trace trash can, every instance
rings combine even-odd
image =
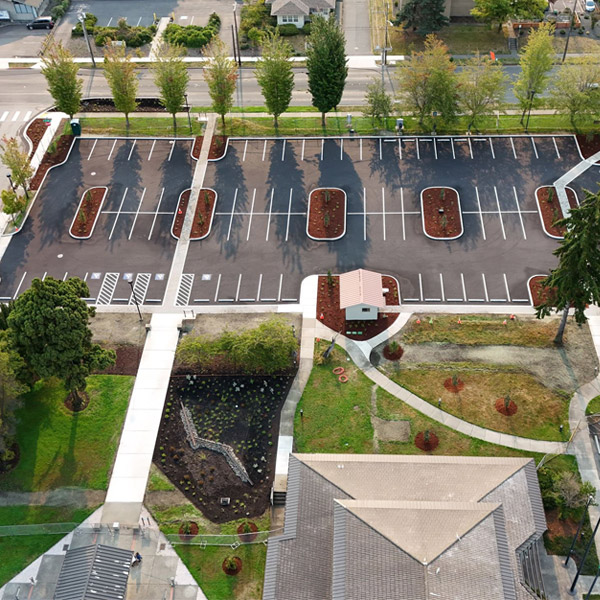
[[[70,124],[73,135],[77,136],[81,135],[81,129],[80,120],[78,119],[71,119]]]

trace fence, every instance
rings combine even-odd
[[[199,546],[203,548],[210,546],[229,546],[234,549],[244,544],[257,544],[261,543],[266,544],[269,538],[274,534],[283,534],[283,528],[275,530],[236,534],[199,534],[195,535],[173,534],[169,534],[165,536],[172,545],[182,545],[180,544]]]

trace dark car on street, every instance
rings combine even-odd
[[[40,17],[30,22],[26,25],[27,29],[31,30],[36,29],[51,29],[54,27],[54,23],[51,17]]]

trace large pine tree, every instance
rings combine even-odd
[[[449,24],[449,20],[445,15],[445,0],[407,0],[397,18],[397,23],[403,24],[407,28],[411,29],[419,34],[424,36],[437,31]]]

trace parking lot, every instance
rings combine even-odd
[[[211,233],[207,239],[190,243],[182,276],[174,282],[177,306],[234,303],[297,303],[302,280],[308,275],[366,267],[398,278],[402,303],[455,303],[530,304],[527,280],[554,267],[556,242],[543,232],[535,198],[536,187],[550,184],[582,159],[574,136],[464,137],[230,139],[224,159],[209,162],[203,186],[215,189],[218,197]],[[191,186],[194,162],[190,155],[192,139],[77,139],[67,163],[49,173],[22,231],[14,236],[0,264],[0,297],[5,300],[17,297],[35,277],[82,277],[90,286],[90,302],[101,304],[132,303],[131,280],[138,299],[148,305],[162,303],[177,242],[170,233],[180,193]],[[465,233],[453,242],[431,240],[423,234],[420,191],[429,186],[451,186],[459,192]],[[343,238],[335,242],[316,242],[306,235],[307,199],[311,190],[318,187],[341,187],[347,194],[347,229]],[[104,185],[109,188],[93,236],[84,242],[71,238],[68,231],[85,188]],[[581,195],[581,188],[574,182],[573,187]]]

